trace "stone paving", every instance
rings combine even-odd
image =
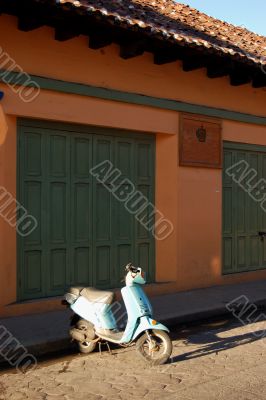
[[[179,332],[177,328],[173,333],[174,347],[171,362],[167,365],[156,367],[150,367],[141,360],[133,347],[113,350],[113,356],[104,351],[101,356],[98,352],[87,355],[76,355],[63,357],[47,362],[40,362],[38,368],[25,374],[15,373],[11,370],[4,372],[0,375],[0,400],[100,400],[141,399],[145,400],[174,399],[190,400],[194,399],[215,400],[239,400],[266,399],[266,339],[257,338],[254,333],[263,334],[266,325],[264,321],[245,326],[241,326],[234,321],[214,327],[207,325],[195,330]]]

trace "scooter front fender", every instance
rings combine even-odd
[[[141,333],[146,331],[147,330],[162,330],[168,332],[169,332],[169,329],[165,326],[157,321],[156,324],[155,324],[153,319],[147,316],[144,316],[140,318],[140,322],[132,338],[132,341],[134,341]]]

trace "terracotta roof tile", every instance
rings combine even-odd
[[[124,25],[130,29],[135,26],[145,30],[145,32],[158,37],[164,40],[183,42],[189,45],[212,49],[216,52],[224,53],[251,63],[266,65],[266,37],[258,35],[241,26],[236,26],[209,16],[195,9],[183,4],[174,2],[173,0],[74,0],[55,0],[62,5],[69,3],[78,8],[83,12],[90,14],[98,13],[115,24]]]

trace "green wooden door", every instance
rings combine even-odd
[[[266,179],[266,146],[250,146],[241,144],[225,143],[224,150],[223,193],[223,273],[226,274],[256,270],[266,268],[266,238],[262,240],[258,233],[261,231],[266,231],[266,213],[261,205],[261,201],[255,201],[247,190],[257,183],[261,178]],[[229,175],[226,171],[234,165],[240,166],[230,170]],[[243,170],[245,179],[239,179]],[[237,182],[241,181],[241,185]],[[234,180],[232,174],[234,173]]]
[[[21,120],[19,124],[18,185],[19,202],[38,220],[38,227],[27,238],[18,237],[18,283],[20,300],[61,295],[69,285],[91,285],[101,288],[111,288],[120,286],[123,275],[123,266],[130,261],[140,265],[147,270],[149,282],[154,281],[154,239],[151,233],[141,226],[136,220],[102,183],[98,182],[90,173],[90,168],[108,159],[127,178],[153,203],[154,199],[154,137],[150,135],[136,135],[131,133],[76,126],[53,124]]]

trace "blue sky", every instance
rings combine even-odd
[[[207,14],[237,25],[244,25],[248,29],[253,31],[261,35],[266,36],[266,0],[197,0],[179,0],[178,2],[186,4],[191,6]]]

